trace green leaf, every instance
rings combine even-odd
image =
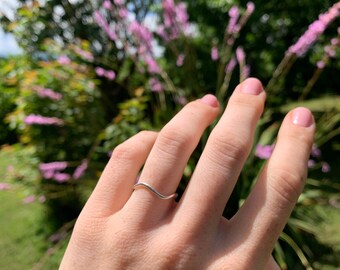
[[[283,106],[281,106],[279,110],[283,113],[286,113],[292,109],[296,107],[306,107],[315,112],[324,112],[333,110],[340,111],[340,96],[330,96],[326,97],[315,99],[304,101],[292,102]]]

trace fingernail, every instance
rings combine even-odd
[[[313,117],[311,113],[308,109],[301,107],[295,109],[292,114],[292,120],[293,124],[303,127],[308,127],[312,125],[314,121]]]
[[[263,89],[262,85],[260,81],[254,78],[250,78],[246,80],[241,84],[241,92],[246,93],[244,94],[259,95],[263,90]]]
[[[202,102],[212,107],[218,107],[219,104],[217,99],[214,95],[210,94],[208,94],[206,95],[200,99],[201,101]]]

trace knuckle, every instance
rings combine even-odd
[[[237,162],[245,159],[247,156],[250,148],[247,142],[247,140],[243,140],[240,136],[235,135],[231,135],[227,137],[217,136],[219,135],[213,135],[211,139],[212,152],[211,154],[215,161],[222,163],[224,167],[227,161],[232,163]]]
[[[161,151],[165,152],[172,155],[176,155],[183,151],[186,147],[186,146],[191,144],[192,140],[191,135],[186,132],[183,130],[180,131],[180,129],[176,127],[172,127],[168,126],[163,129],[159,135],[157,145]]]
[[[123,160],[125,161],[130,160],[134,158],[136,154],[136,152],[134,148],[129,146],[127,142],[120,144],[117,146],[115,148],[112,153],[111,158],[113,160]]]
[[[304,185],[305,175],[302,174],[293,170],[281,168],[280,169],[276,168],[278,169],[273,169],[269,177],[268,182],[269,187],[283,200],[283,203],[295,204],[297,199],[301,192]]]

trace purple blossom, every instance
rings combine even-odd
[[[129,31],[135,36],[139,43],[143,45],[149,53],[151,51],[152,45],[151,43],[153,38],[151,31],[147,28],[135,20],[135,21],[132,22],[129,27]]]
[[[321,152],[320,148],[316,147],[318,146],[314,144],[312,147],[311,154],[312,157],[316,158],[320,158],[322,153]]]
[[[239,14],[240,16],[239,10],[237,6],[233,6],[229,11],[229,13],[228,13],[230,17],[229,22],[227,28],[227,32],[230,34],[236,33],[238,28],[237,26],[237,22],[239,18]]]
[[[64,170],[68,167],[68,163],[65,161],[56,161],[58,162],[42,163],[39,165],[39,169],[44,179],[52,179],[55,177],[56,173],[58,173],[63,170]]]
[[[103,7],[108,10],[110,10],[112,7],[112,5],[110,1],[109,0],[105,0],[103,3]]]
[[[104,69],[100,67],[96,67],[95,70],[96,74],[99,76],[104,76],[105,72],[105,70]]]
[[[159,26],[157,32],[166,42],[176,39],[182,34],[186,36],[190,36],[190,30],[189,17],[187,12],[187,8],[185,3],[181,2],[176,5],[173,0],[164,0],[162,4],[163,8],[163,19],[164,25]]]
[[[242,47],[240,45],[238,48],[237,46],[236,52],[236,56],[238,63],[243,64],[245,60],[245,53]]]
[[[184,61],[185,57],[185,55],[183,54],[179,54],[176,61],[176,65],[179,67],[183,66]]]
[[[109,70],[105,72],[104,76],[109,80],[114,80],[116,78],[116,74],[113,70]]]
[[[175,98],[175,102],[183,106],[188,103],[187,99],[183,96],[176,96]]]
[[[61,55],[57,60],[57,62],[61,65],[68,65],[72,62],[71,61],[66,55]]]
[[[316,163],[315,160],[309,159],[308,162],[308,168],[313,168],[314,167]]]
[[[241,76],[244,81],[245,79],[249,78],[251,69],[250,66],[251,65],[245,65],[242,69],[241,74],[242,72]]]
[[[259,157],[261,159],[269,159],[272,154],[272,153],[274,149],[274,145],[260,145],[259,143],[256,147],[255,152],[255,156]]]
[[[309,26],[306,32],[299,38],[297,42],[288,49],[288,52],[296,55],[299,57],[303,56],[325,30],[332,21],[340,15],[340,1],[331,7],[326,13],[320,14],[318,19],[311,24]]]
[[[45,163],[41,163],[39,166],[39,170],[42,171],[56,171],[65,170],[68,166],[68,162],[64,161],[57,161],[55,162]]]
[[[38,199],[40,203],[42,203],[46,202],[46,197],[43,195],[41,195],[41,197],[40,195]]]
[[[213,46],[211,50],[211,58],[213,61],[217,61],[219,57],[219,52],[217,47],[215,46]]]
[[[331,169],[329,164],[326,162],[322,162],[322,166],[321,169],[323,173],[327,173],[330,172]]]
[[[71,179],[71,176],[69,174],[65,173],[56,172],[53,177],[56,182],[61,183],[67,182],[67,181]]]
[[[33,203],[36,199],[37,198],[33,195],[29,195],[31,196],[28,196],[21,201],[25,204],[28,204]]]
[[[58,101],[62,99],[62,94],[56,92],[51,89],[47,88],[44,88],[40,86],[33,86],[32,89],[37,92],[38,96],[44,98],[48,98],[54,101]]]
[[[86,171],[88,167],[88,160],[84,159],[86,160],[83,160],[81,164],[77,167],[73,175],[73,178],[77,180],[78,179],[79,179],[83,176]]]
[[[151,91],[156,92],[162,92],[164,89],[163,84],[156,78],[151,78],[149,81],[149,85],[151,89]]]
[[[321,60],[317,62],[316,65],[318,69],[322,69],[325,68],[325,64],[326,65],[324,61]]]
[[[177,21],[180,25],[185,26],[188,24],[189,18],[187,11],[187,8],[185,3],[181,2],[175,7],[175,12]]]
[[[0,183],[0,191],[3,190],[9,190],[11,187],[11,185],[7,183]]]
[[[114,3],[117,5],[123,5],[124,4],[124,0],[114,0]]]
[[[64,121],[58,118],[54,117],[46,117],[39,115],[31,114],[24,119],[25,124],[28,125],[56,125],[60,126],[64,124]]]
[[[225,71],[227,73],[231,73],[234,69],[236,66],[237,62],[235,58],[236,57],[232,57],[229,62],[226,66]]]
[[[74,50],[76,54],[77,54],[84,59],[85,59],[91,62],[95,59],[94,58],[91,52],[85,51],[78,47],[75,47]]]
[[[117,39],[117,36],[115,32],[114,32],[110,29],[110,25],[108,23],[97,9],[94,13],[94,17],[97,23],[104,31],[111,40],[114,41]]]
[[[248,2],[247,5],[246,12],[248,15],[248,16],[252,14],[254,12],[255,8],[255,4],[252,2]]]
[[[161,70],[158,64],[155,60],[155,59],[150,56],[145,59],[145,63],[146,62],[148,68],[148,72],[151,73],[159,74],[161,71]]]
[[[116,73],[112,70],[105,70],[104,68],[100,67],[96,67],[95,70],[96,74],[100,77],[104,77],[108,79],[109,80],[114,80],[116,77]]]
[[[128,10],[125,8],[123,7],[119,9],[119,16],[122,18],[126,18],[128,15]]]

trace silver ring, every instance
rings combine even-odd
[[[136,184],[133,187],[134,190],[141,189],[139,188],[144,188],[152,192],[153,193],[161,199],[165,200],[175,198],[179,195],[177,193],[173,193],[173,194],[167,196],[160,193],[148,184],[144,182],[140,182]]]

